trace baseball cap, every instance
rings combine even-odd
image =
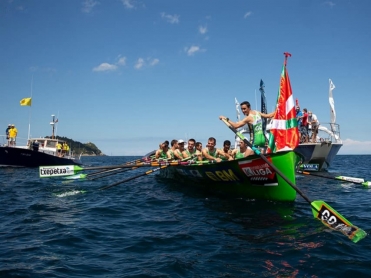
[[[178,144],[185,143],[184,140],[180,139],[179,141],[178,139]]]

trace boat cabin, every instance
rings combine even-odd
[[[44,138],[32,138],[28,140],[27,144],[27,148],[32,149],[32,150],[41,152],[56,156],[62,155],[65,157],[72,157],[71,150],[70,150],[66,153],[61,151],[59,155],[57,148],[57,144],[59,143],[62,145],[67,142],[60,139]]]

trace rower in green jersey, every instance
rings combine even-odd
[[[175,157],[175,153],[178,148],[178,140],[174,139],[171,142],[171,147],[168,151],[169,155],[170,153],[171,159],[172,160],[176,160],[177,158]]]
[[[233,158],[231,154],[230,145],[231,147],[231,142],[229,140],[225,140],[223,144],[223,148],[222,149],[218,149],[217,153],[219,158],[221,158],[222,161],[230,160],[234,159]]]
[[[196,143],[195,139],[192,138],[188,140],[188,144],[187,149],[186,149],[182,152],[183,158],[184,159],[193,157],[197,157],[197,160],[200,161],[202,160],[202,158],[200,154],[195,148],[195,143]]]
[[[215,148],[216,144],[216,140],[213,136],[208,139],[208,143],[206,147],[202,151],[202,155],[204,160],[208,160],[214,162],[219,162],[223,160],[219,157],[218,156],[218,150]]]
[[[254,154],[254,153],[251,149],[247,147],[246,143],[242,140],[240,140],[239,143],[239,148],[237,148],[233,150],[231,155],[235,158],[233,159],[238,159],[246,157],[250,155]]]
[[[156,151],[155,158],[158,159],[170,160],[171,158],[170,154],[168,153],[169,149],[169,143],[170,142],[166,141],[160,144],[160,148]]]
[[[185,144],[184,140],[181,139],[177,141],[178,147],[178,148],[174,150],[174,155],[175,159],[180,160],[184,159],[182,152],[185,151],[184,144]]]
[[[256,147],[260,147],[261,148],[265,146],[265,137],[263,132],[262,123],[262,118],[270,118],[274,117],[275,111],[271,113],[267,114],[257,111],[251,109],[249,101],[245,101],[240,104],[241,108],[241,110],[245,116],[245,118],[238,122],[233,122],[231,121],[227,118],[223,116],[219,116],[220,119],[227,119],[228,123],[234,128],[237,129],[247,124],[251,124],[253,127],[253,140],[252,144]]]
[[[200,142],[196,142],[195,146],[196,152],[197,155],[200,156],[201,156],[201,160],[204,160],[202,154],[202,143]]]

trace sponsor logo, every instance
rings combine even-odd
[[[47,167],[40,167],[39,169],[39,173],[40,177],[41,177],[62,176],[75,174],[74,173],[74,168],[69,166],[51,166]]]
[[[329,209],[322,205],[318,215],[317,217],[329,227],[335,230],[341,231],[342,233],[346,235],[351,236],[356,230],[357,229],[352,226],[350,226]]]
[[[276,175],[273,169],[269,164],[264,161],[260,160],[249,160],[251,161],[246,161],[240,162],[239,166],[240,166],[241,169],[250,180],[253,184],[264,185],[268,183],[271,187],[273,184],[277,184],[277,180]]]
[[[206,171],[205,174],[211,179],[215,181],[223,181],[227,182],[232,181],[239,181],[238,177],[237,177],[231,169],[229,169],[227,170],[216,171],[210,172],[212,171]]]
[[[302,169],[308,171],[319,171],[319,164],[301,164],[300,167]]]

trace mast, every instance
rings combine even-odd
[[[52,126],[52,139],[55,139],[54,133],[55,129],[55,115],[51,115],[52,117],[52,122],[50,123]]]

